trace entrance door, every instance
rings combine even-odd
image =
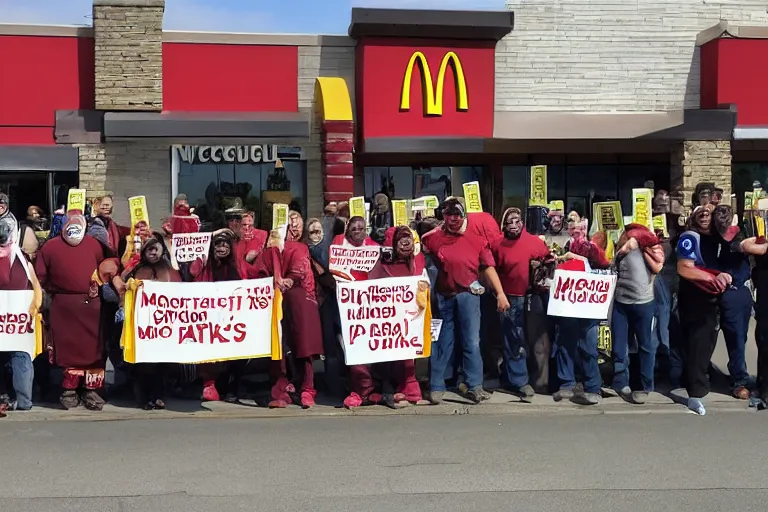
[[[50,218],[49,206],[50,202],[49,197],[48,173],[38,172],[0,172],[0,192],[5,193],[9,198],[9,209],[19,221],[24,220],[27,216],[27,209],[31,206],[37,206],[43,210],[48,218]]]

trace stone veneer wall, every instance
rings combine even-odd
[[[716,186],[723,188],[725,198],[730,194],[732,181],[731,164],[731,141],[685,141],[677,144],[671,153],[671,180],[673,188],[678,187],[683,191],[685,207],[690,207],[692,194],[697,183],[704,182],[714,182]]]
[[[95,41],[95,107],[100,110],[127,110],[160,111],[163,105],[162,72],[162,25],[165,2],[161,0],[93,0],[93,29]]]

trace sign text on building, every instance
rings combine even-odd
[[[177,146],[181,160],[188,163],[257,163],[274,162],[279,158],[284,160],[297,159],[302,159],[301,151],[294,151],[298,148],[290,148],[286,151],[276,145],[247,145],[233,146]]]

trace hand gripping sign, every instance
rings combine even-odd
[[[207,283],[176,283],[130,280],[125,301],[125,318],[121,342],[124,350],[125,360],[130,363],[183,363],[188,364],[268,357],[278,360],[282,357],[279,326],[282,315],[281,297],[271,278]]]
[[[421,276],[415,277],[389,278],[337,284],[337,297],[339,306],[346,365],[352,365],[405,360],[430,356],[431,347],[431,313],[428,287]]]

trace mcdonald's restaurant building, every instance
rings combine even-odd
[[[270,203],[288,203],[310,217],[321,214],[324,203],[384,192],[393,199],[461,195],[463,182],[479,181],[484,208],[498,215],[506,206],[528,204],[531,166],[546,165],[548,198],[586,215],[592,201],[619,199],[628,210],[632,189],[647,183],[688,196],[698,181],[711,181],[740,198],[755,180],[768,181],[768,68],[760,64],[768,53],[768,12],[748,0],[710,6],[695,0],[662,1],[629,5],[615,0],[621,11],[602,17],[584,9],[588,2],[557,2],[544,9],[510,0],[506,11],[477,12],[352,9],[348,36],[162,31],[165,0],[93,0],[93,27],[0,25],[0,64],[7,74],[0,87],[0,189],[11,196],[11,209],[21,218],[32,203],[49,212],[62,204],[68,187],[86,188],[90,197],[113,193],[117,220],[128,221],[127,197],[146,195],[153,224],[169,213],[174,195],[184,192],[202,215],[237,201],[258,214],[257,224],[270,225]]]

